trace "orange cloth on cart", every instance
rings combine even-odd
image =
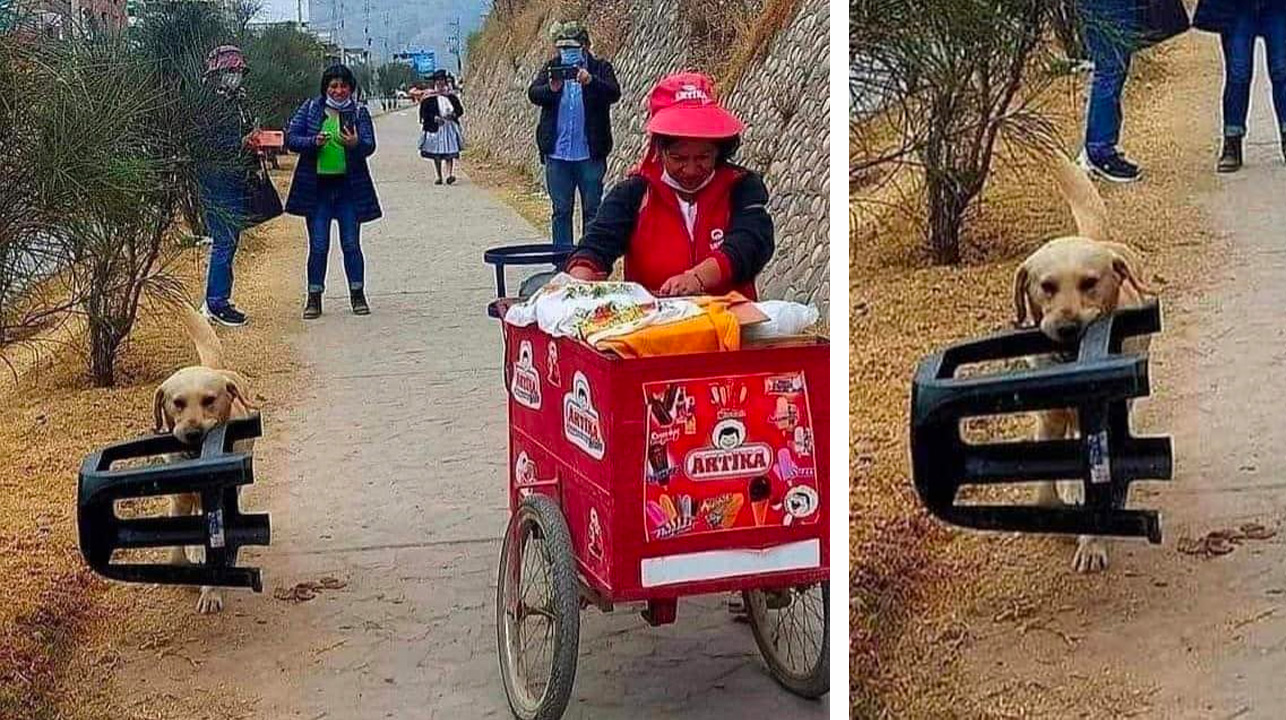
[[[632,333],[602,340],[596,344],[597,349],[611,351],[625,358],[632,358],[740,350],[740,322],[729,309],[733,303],[746,301],[739,296],[692,298],[692,301],[703,309],[702,315],[672,323],[646,326]]]

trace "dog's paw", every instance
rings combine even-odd
[[[1073,559],[1073,569],[1079,573],[1092,573],[1105,571],[1108,566],[1108,554],[1107,543],[1099,538],[1082,536],[1078,541],[1078,547]]]
[[[197,612],[201,614],[212,614],[220,612],[223,608],[223,599],[220,591],[216,588],[206,587],[202,587],[200,591],[200,596],[197,603]]]

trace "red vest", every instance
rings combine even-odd
[[[655,294],[666,280],[693,268],[707,258],[714,257],[719,261],[725,280],[715,287],[705,288],[708,295],[722,295],[735,290],[751,300],[758,299],[753,280],[738,287],[731,283],[731,266],[726,256],[719,249],[730,226],[731,210],[730,195],[733,186],[744,176],[744,172],[725,166],[718,168],[713,179],[696,194],[697,215],[692,236],[688,232],[675,190],[662,181],[662,169],[659,161],[644,164],[636,173],[647,181],[648,185],[639,209],[634,232],[624,259],[624,278],[642,285]]]

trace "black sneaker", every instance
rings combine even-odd
[[[248,321],[247,316],[229,303],[211,308],[207,305],[203,309],[205,317],[219,324],[230,327],[238,327],[246,325]]]
[[[1080,159],[1082,167],[1093,175],[1111,182],[1122,183],[1128,183],[1136,181],[1141,178],[1141,172],[1138,166],[1128,160],[1118,151],[1114,151],[1108,156],[1096,159],[1090,157],[1087,153],[1083,153]]]
[[[1218,173],[1229,173],[1238,171],[1243,166],[1243,159],[1242,136],[1224,136],[1222,152],[1216,167]]]
[[[303,319],[317,319],[322,313],[322,292],[318,291],[310,291],[307,296],[306,304],[303,314]]]
[[[441,178],[437,178],[434,184],[439,186],[444,184],[444,180]]]
[[[456,182],[456,177],[452,175],[453,176],[448,176],[446,179],[446,184],[449,185],[454,185]]]

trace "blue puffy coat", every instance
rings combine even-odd
[[[320,133],[325,117],[325,99],[320,96],[305,101],[296,112],[288,125],[286,143],[289,150],[299,155],[285,208],[286,213],[301,216],[309,216],[316,209],[318,188],[316,135]],[[376,144],[372,118],[364,105],[358,104],[355,110],[341,113],[341,124],[355,125],[359,140],[356,146],[347,150],[346,194],[355,201],[358,222],[367,222],[380,218],[382,213],[366,160],[375,152]]]

